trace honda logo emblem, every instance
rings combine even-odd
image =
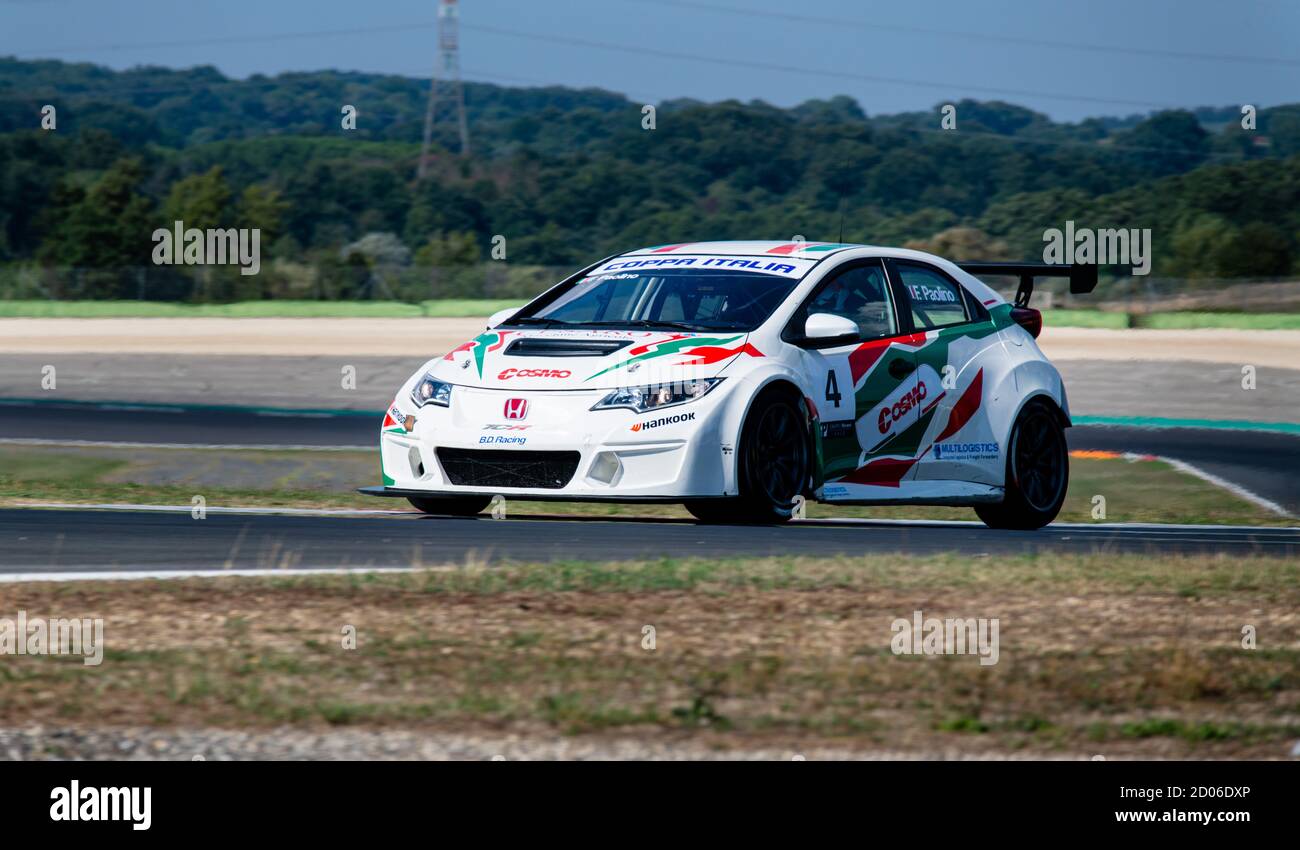
[[[504,407],[504,417],[509,420],[521,420],[526,418],[528,411],[528,399],[516,398],[506,400]]]

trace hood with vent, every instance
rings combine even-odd
[[[665,380],[714,377],[739,356],[762,357],[744,332],[695,333],[668,331],[503,329],[488,331],[446,354],[433,370],[436,378],[453,384],[495,389],[540,390],[600,389],[660,382]]]

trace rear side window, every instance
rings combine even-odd
[[[949,278],[926,266],[899,261],[895,266],[901,283],[908,297],[914,326],[919,330],[938,328],[965,323],[968,319],[966,304],[961,287]]]

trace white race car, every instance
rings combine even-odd
[[[384,418],[379,437],[383,486],[363,488],[365,494],[406,497],[420,511],[473,516],[499,495],[504,498],[683,503],[697,519],[713,522],[784,522],[809,498],[828,504],[924,504],[973,506],[985,524],[1006,528],[1039,528],[1057,516],[1067,491],[1069,409],[1061,376],[1035,343],[1042,316],[1027,305],[1035,277],[1068,275],[1072,292],[1089,292],[1096,284],[1096,266],[955,263],[918,251],[833,243],[715,242],[657,246],[605,259],[554,286],[525,306],[494,314],[483,334],[423,366],[401,387]],[[971,273],[1019,276],[1020,290],[1013,305]]]

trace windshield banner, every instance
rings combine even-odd
[[[638,256],[634,257],[621,257],[606,263],[591,272],[588,278],[622,272],[643,272],[661,269],[716,269],[767,274],[790,278],[801,278],[816,264],[817,260],[790,258],[779,258],[747,256]]]

